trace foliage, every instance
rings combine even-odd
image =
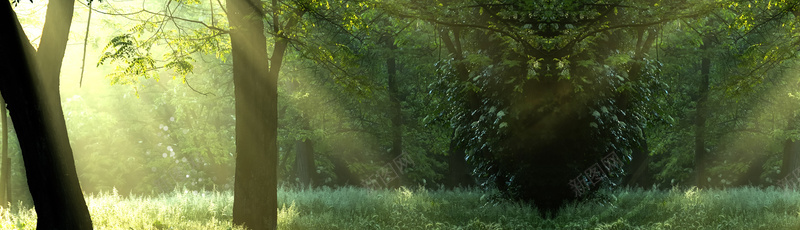
[[[264,5],[268,48],[287,40],[289,48],[282,60],[279,81],[279,179],[288,186],[295,183],[296,142],[313,141],[317,186],[359,185],[392,159],[394,99],[398,100],[403,149],[417,164],[401,172],[404,181],[390,186],[419,185],[432,189],[447,178],[447,155],[465,153],[484,189],[498,192],[505,198],[530,202],[549,213],[577,198],[569,186],[570,179],[588,183],[580,174],[612,151],[629,163],[638,149],[649,159],[647,174],[658,186],[691,185],[699,166],[695,163],[700,98],[706,97],[708,107],[702,143],[711,159],[705,169],[710,187],[727,188],[751,184],[764,187],[775,184],[786,165],[784,143],[798,140],[800,109],[796,60],[798,4],[793,1],[610,1],[438,1],[297,0]],[[141,11],[119,11],[114,2],[93,5],[117,18],[102,21],[107,37],[89,39],[97,52],[98,75],[108,76],[111,85],[80,91],[65,87],[62,103],[83,188],[89,195],[118,189],[122,195],[161,194],[181,185],[190,190],[231,189],[233,179],[234,135],[233,90],[230,67],[230,43],[224,5],[210,1],[143,2]],[[304,209],[326,214],[342,201],[326,196],[375,195],[393,198],[406,191],[368,193],[347,188],[340,191],[291,191],[317,199],[287,204],[288,214],[304,221],[284,223],[291,228],[335,226],[351,227],[490,228],[663,228],[738,224],[747,219],[740,213],[718,210],[727,222],[680,215],[653,220],[641,210],[710,211],[683,203],[667,208],[646,202],[618,204],[631,214],[590,217],[571,205],[562,212],[587,218],[572,222],[563,218],[533,223],[522,217],[482,216],[440,217],[433,213],[476,209],[477,205],[437,209],[426,191],[408,201],[418,207],[365,198],[357,214],[366,216],[366,210],[380,211],[379,218],[350,219],[357,226],[338,225],[333,215],[309,216]],[[627,203],[637,198],[679,199],[683,192],[632,192],[623,190],[613,195]],[[618,188],[620,176],[635,172],[611,169],[607,185],[588,184],[594,188]],[[702,95],[701,59],[711,62],[707,95]],[[397,61],[396,93],[389,89],[388,58]],[[23,168],[14,168],[15,193],[24,193]],[[40,24],[35,17],[23,17],[24,28]],[[151,227],[179,226],[160,220]],[[423,226],[412,220],[437,220]],[[133,86],[133,93],[117,85]],[[12,146],[12,157],[19,152]]]
[[[781,190],[745,187],[725,190],[702,190],[694,188],[685,189],[675,188],[668,190],[622,190],[604,194],[609,198],[603,202],[590,202],[570,203],[554,219],[540,219],[536,209],[510,202],[489,203],[490,193],[476,190],[433,190],[400,188],[393,190],[371,191],[357,188],[305,190],[280,189],[278,195],[279,202],[278,227],[282,229],[372,229],[395,228],[418,229],[684,229],[792,229],[800,226],[797,206],[800,202],[796,193]],[[100,228],[117,229],[239,229],[230,225],[232,206],[232,192],[193,191],[177,189],[170,193],[148,197],[123,197],[111,192],[86,197],[94,224]],[[0,229],[35,229],[35,213],[33,209],[1,209]]]
[[[364,48],[379,46],[381,41],[369,38],[375,32],[365,20],[387,20],[380,12],[370,9],[367,2],[358,1],[297,1],[267,7],[268,13],[282,20],[299,20],[297,26],[283,30],[267,29],[269,47],[285,36],[294,50],[286,54],[280,80],[280,124],[279,128],[280,158],[279,172],[287,183],[294,181],[294,141],[312,140],[317,151],[316,170],[322,180],[318,184],[340,184],[334,165],[367,177],[395,156],[386,155],[388,143],[385,80],[366,76],[385,77],[385,71],[372,58],[384,59],[386,51],[375,52]],[[112,84],[133,85],[138,95],[141,88],[156,83],[145,83],[138,80],[141,76],[158,80],[158,75],[169,74],[163,70],[174,66],[172,71],[181,75],[185,82],[187,74],[209,65],[228,63],[229,46],[217,44],[227,43],[226,21],[214,20],[217,6],[200,3],[168,3],[166,9],[175,4],[188,9],[165,14],[146,10],[135,17],[139,22],[127,32],[111,38],[98,64],[110,64],[114,61],[123,61],[109,77]],[[439,179],[442,165],[435,157],[442,154],[445,139],[431,136],[439,133],[417,132],[432,127],[423,127],[418,116],[411,116],[407,119],[405,148],[418,164],[407,173],[410,183],[425,183]],[[217,141],[191,138],[182,143],[177,143],[181,151],[199,151],[199,162],[230,162],[224,156],[228,145],[208,151],[208,145]],[[411,80],[413,76],[432,76],[430,68],[410,68],[414,66],[424,66],[433,60],[402,56],[408,69],[401,69],[400,75]],[[419,41],[428,44],[421,46],[411,37],[416,37],[409,29],[398,35],[400,50],[409,46],[409,54],[418,54],[430,50],[429,39]],[[169,147],[183,136],[217,137],[218,131],[211,129],[200,135],[201,129],[191,128],[192,132],[182,134],[156,130],[165,135],[171,135],[170,140],[158,141]],[[430,84],[429,78],[419,81],[405,80],[402,94],[409,97],[423,93],[426,89],[413,86]],[[186,175],[192,178],[197,167],[174,167],[172,163],[148,163],[142,168],[169,168],[176,171],[193,172]],[[181,183],[178,173],[168,173],[158,177],[175,174],[167,179],[147,178],[159,181],[156,192],[167,188],[170,180]],[[180,98],[168,99],[166,92],[163,99],[156,100],[157,107],[183,106]],[[407,102],[418,107],[404,109],[408,114],[425,105],[423,96]],[[375,140],[360,146],[345,146],[336,142],[351,142],[357,139]],[[209,58],[210,54],[217,60],[213,63],[199,63],[195,60]],[[163,53],[163,64],[157,65],[153,57]],[[206,170],[200,170],[203,180],[214,175]],[[333,158],[344,159],[345,166],[331,162]],[[217,186],[227,185],[225,179],[213,180]],[[390,20],[388,22],[409,27],[406,23]],[[354,184],[359,184],[359,178],[347,178]],[[232,126],[219,126],[221,130],[230,131]],[[170,125],[170,129],[187,129],[183,125],[177,127]],[[214,155],[213,160],[203,156],[207,153]],[[200,20],[187,19],[199,14]],[[141,182],[143,187],[149,187],[148,183]],[[208,74],[194,74],[202,78]],[[152,150],[157,157],[159,150]],[[178,121],[185,121],[179,117],[174,117]],[[152,60],[145,63],[137,60]],[[332,105],[330,98],[336,98]],[[175,108],[176,114],[182,110]]]
[[[437,63],[440,80],[432,89],[442,102],[440,111],[455,130],[455,140],[461,150],[466,152],[484,186],[497,188],[508,197],[532,202],[541,208],[553,211],[565,201],[574,199],[568,183],[608,153],[617,152],[626,156],[644,140],[643,130],[650,121],[661,119],[658,114],[653,115],[649,111],[658,110],[658,105],[649,101],[664,90],[658,90],[663,84],[655,77],[660,64],[643,54],[656,34],[646,26],[662,20],[670,20],[671,16],[651,17],[653,6],[630,2],[645,9],[633,10],[613,5],[597,5],[589,2],[575,1],[568,4],[556,4],[546,1],[530,3],[499,4],[488,2],[441,4],[444,9],[450,9],[454,15],[446,18],[437,17],[435,12],[425,9],[397,14],[410,14],[448,28],[439,32],[451,56]],[[624,172],[611,170],[610,175],[620,175]],[[678,9],[681,15],[690,10]]]
[[[164,70],[171,70],[174,79],[178,77],[185,79],[187,75],[194,71],[194,64],[193,54],[212,55],[223,62],[229,58],[230,44],[227,30],[223,29],[227,27],[226,17],[222,14],[220,8],[214,13],[214,4],[207,5],[198,1],[179,1],[175,3],[170,2],[166,4],[168,14],[150,11],[145,8],[127,19],[139,23],[122,34],[116,34],[109,41],[103,50],[97,65],[115,64],[115,62],[122,62],[115,66],[115,70],[107,76],[112,84],[131,85],[134,89],[138,89],[140,78],[159,80]],[[172,4],[179,5],[183,10],[171,11]],[[199,20],[185,19],[198,14],[203,15]],[[142,6],[161,7],[157,4],[151,3]],[[158,46],[165,46],[169,49],[162,49]]]
[[[132,92],[118,87],[108,91],[93,91],[70,96],[62,103],[75,154],[79,176],[85,192],[92,193],[111,190],[114,186],[126,195],[130,193],[145,194],[170,191],[177,184],[193,189],[231,188],[233,180],[233,108],[232,83],[225,76],[229,70],[211,65],[203,65],[198,68],[204,78],[192,77],[189,85],[176,81],[143,82],[136,98]],[[205,91],[203,96],[190,86]],[[120,98],[116,102],[109,101],[107,97]],[[119,127],[120,123],[131,125]]]
[[[693,147],[684,143],[693,141],[698,94],[698,66],[701,57],[710,57],[712,65],[708,102],[714,105],[708,118],[706,141],[707,151],[713,159],[708,166],[709,174],[708,181],[712,186],[769,185],[777,181],[783,156],[783,142],[794,137],[795,128],[787,125],[798,107],[790,96],[796,92],[793,88],[783,86],[793,84],[797,77],[785,72],[795,63],[791,59],[795,54],[791,48],[794,39],[786,34],[793,30],[796,20],[790,19],[784,2],[745,4],[733,1],[714,11],[715,17],[706,17],[695,20],[682,20],[665,24],[662,28],[664,34],[658,47],[663,65],[661,78],[668,86],[669,95],[659,98],[668,108],[665,112],[671,118],[669,123],[648,128],[653,134],[650,139],[652,154],[658,159],[652,165],[661,185],[695,183],[688,179],[693,178]],[[698,55],[698,50],[703,44],[703,36],[711,36],[711,49]]]

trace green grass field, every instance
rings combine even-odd
[[[540,218],[537,209],[511,202],[495,202],[488,193],[476,190],[436,191],[420,189],[401,189],[377,191],[354,188],[340,189],[323,189],[302,191],[283,189],[279,190],[279,229],[286,229],[800,229],[800,197],[799,193],[773,189],[740,188],[723,190],[675,189],[664,191],[624,190],[606,194],[608,202],[587,202],[570,204],[550,220]],[[177,191],[155,197],[122,197],[113,193],[88,196],[87,201],[96,229],[239,229],[230,225],[233,198],[231,192],[207,192]],[[15,209],[0,211],[1,229],[35,229],[35,212],[31,209]]]

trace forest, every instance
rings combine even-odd
[[[137,0],[12,0],[4,2],[0,22],[0,67],[7,73],[0,76],[0,229],[800,229],[800,59],[800,1],[792,0]]]

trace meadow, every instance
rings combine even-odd
[[[694,188],[658,190],[627,189],[603,193],[604,198],[591,201],[570,203],[551,219],[542,219],[535,208],[514,202],[495,199],[495,193],[474,189],[442,190],[413,189],[371,190],[356,188],[302,190],[282,188],[278,192],[279,208],[279,229],[800,229],[800,196],[795,192],[772,188],[764,189],[745,187],[720,190],[702,190]],[[241,229],[230,224],[233,198],[231,191],[192,191],[177,189],[172,193],[153,196],[125,196],[112,192],[87,196],[86,200],[96,229]],[[13,208],[0,210],[0,229],[35,229],[36,214],[31,208]]]

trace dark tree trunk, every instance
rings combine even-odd
[[[391,142],[390,159],[396,158],[403,154],[403,123],[402,108],[399,90],[398,79],[397,75],[398,71],[395,55],[395,51],[397,48],[394,37],[389,36],[384,37],[385,46],[389,48],[389,54],[386,58],[387,72],[387,84],[389,100],[389,115],[391,123]],[[405,184],[407,180],[404,172],[398,171],[398,180],[391,184]],[[404,169],[399,168],[395,170],[402,170]]]
[[[646,138],[641,141],[641,147],[632,149],[631,162],[627,165],[625,167],[626,174],[623,178],[623,184],[630,187],[634,187],[647,188],[653,185],[651,174],[648,170],[648,166],[651,160],[651,156],[649,154],[649,147],[648,149]]]
[[[781,170],[778,178],[782,179],[790,173],[800,167],[800,140],[794,140],[791,138],[787,138],[784,142]],[[800,116],[790,116],[787,122],[787,130],[792,130],[798,128],[800,121]]]
[[[295,140],[294,147],[295,159],[294,170],[294,176],[298,181],[300,186],[304,188],[306,187],[315,186],[317,182],[318,184],[315,161],[315,153],[313,147],[313,141],[307,137],[302,140]],[[311,134],[312,131],[310,123],[307,117],[303,116],[299,116],[298,119],[301,124],[303,130]],[[300,84],[299,81],[293,80],[287,84],[285,89],[288,94],[292,94],[298,89]],[[283,108],[281,114],[285,113],[286,108]],[[288,147],[286,151],[291,151]],[[287,157],[284,157],[284,162]]]
[[[746,186],[751,185],[749,186],[763,187],[765,184],[764,180],[761,179],[762,174],[765,172],[763,167],[770,158],[770,154],[764,154],[754,158],[750,165],[749,165],[747,170],[736,183],[734,186]]]
[[[643,131],[639,141],[639,146],[632,147],[631,161],[624,167],[625,175],[622,179],[622,184],[631,187],[636,187],[649,188],[653,183],[652,176],[648,169],[651,158],[649,149],[647,145],[647,139]],[[638,31],[637,47],[634,62],[629,72],[632,77],[631,81],[634,82],[640,81],[643,75],[645,74],[640,63],[644,59],[645,55],[649,50],[656,37],[656,30],[651,30],[646,34],[647,30],[643,28]],[[633,97],[630,93],[632,91],[625,91],[619,95],[620,107],[623,110],[629,110],[633,109],[631,105],[633,100],[640,100]]]
[[[782,161],[781,172],[779,178],[783,178],[793,171],[797,169],[800,165],[798,165],[798,155],[800,155],[800,141],[794,141],[790,138],[784,141],[784,145]]]
[[[279,161],[277,166],[278,168],[278,178],[291,178],[291,173],[293,172],[287,172],[286,169],[288,160],[294,151],[295,145],[293,144],[287,144],[281,147],[283,151],[279,153]]]
[[[444,183],[443,183],[446,188],[464,187],[475,186],[475,179],[471,176],[470,169],[465,158],[464,150],[460,152],[456,142],[451,138],[450,146],[446,157],[446,161],[448,166],[445,175]]]
[[[2,148],[0,154],[0,159],[2,162],[2,166],[0,166],[0,202],[0,206],[7,207],[10,200],[10,185],[9,181],[10,177],[10,160],[8,156],[8,122],[7,115],[6,106],[5,102],[0,95],[0,122],[2,122],[2,126],[1,130],[2,134]]]
[[[333,171],[336,176],[336,180],[335,185],[342,186],[357,186],[361,185],[361,181],[359,176],[355,173],[351,172],[346,161],[338,157],[333,156],[328,158],[333,165]]]
[[[708,36],[705,36],[703,45],[701,46],[702,54],[700,69],[700,82],[698,86],[698,97],[696,105],[695,132],[695,155],[694,159],[695,167],[695,180],[696,186],[702,188],[707,187],[708,181],[706,173],[707,159],[708,158],[705,144],[706,128],[706,120],[708,115],[707,106],[709,83],[709,77],[711,64],[708,52],[711,42]]]
[[[28,184],[38,217],[36,229],[92,229],[91,219],[82,194],[76,173],[58,93],[43,81],[43,76],[39,73],[32,49],[20,26],[9,2],[3,4],[5,13],[0,24],[0,30],[5,31],[1,42],[0,51],[4,58],[0,65],[7,72],[0,80],[0,91],[5,99],[12,119],[14,121],[27,174]]]
[[[392,147],[390,153],[391,157],[396,157],[402,154],[403,151],[402,146],[402,130],[403,126],[402,121],[402,111],[397,80],[397,71],[396,60],[393,52],[397,48],[394,42],[394,38],[387,37],[386,42],[386,46],[389,47],[390,51],[386,61],[388,86],[390,105],[390,113],[392,129],[391,133]]]
[[[314,155],[313,142],[307,138],[303,140],[297,140],[295,143],[296,156],[295,161],[295,168],[296,176],[299,180],[300,186],[307,187],[313,186],[319,181],[316,181],[316,169]]]
[[[472,185],[476,182],[471,175],[464,148],[459,145],[459,134],[454,132],[450,142],[447,159],[448,167],[447,179],[445,181],[445,187],[452,188],[459,186],[467,186]],[[461,82],[469,82],[469,73],[467,68],[462,62],[464,58],[460,41],[460,34],[459,29],[452,29],[452,30],[444,30],[440,32],[440,37],[448,50],[456,62],[456,73]],[[478,95],[470,89],[466,94],[465,106],[474,111],[480,107]],[[452,31],[453,35],[451,39],[450,32]]]

